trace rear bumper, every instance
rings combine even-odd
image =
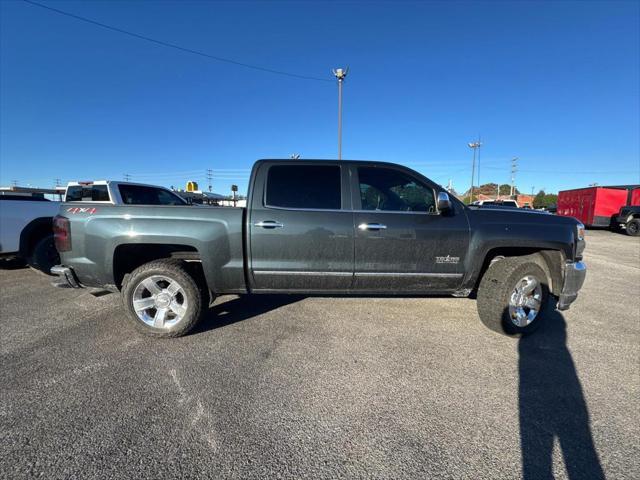
[[[566,262],[564,269],[564,281],[561,293],[559,296],[558,304],[557,306],[558,310],[567,310],[571,304],[575,301],[586,277],[586,266],[584,262],[580,261],[578,262]]]
[[[57,265],[52,267],[50,271],[52,275],[56,275],[58,278],[52,282],[52,285],[61,288],[80,288],[82,287],[78,281],[76,276],[72,268],[61,265]]]

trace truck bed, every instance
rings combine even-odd
[[[184,255],[193,260],[201,260],[208,284],[218,292],[241,293],[245,291],[243,229],[245,209],[229,207],[171,206],[137,206],[76,203],[64,203],[60,213],[69,219],[73,249],[61,254],[62,262],[74,265],[76,272],[86,286],[110,286],[117,288],[122,281],[124,273],[118,271],[118,265],[126,265],[127,259],[138,260],[161,245],[173,254]],[[166,229],[168,220],[172,229]]]

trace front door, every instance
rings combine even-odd
[[[353,175],[355,240],[355,269],[354,288],[358,291],[407,293],[436,292],[447,292],[457,289],[461,284],[464,272],[463,267],[469,240],[469,226],[464,210],[459,206],[454,205],[454,211],[447,214],[437,211],[435,187],[409,170],[390,166],[353,166]]]
[[[344,291],[350,287],[353,279],[353,259],[354,239],[353,216],[346,167],[337,164],[310,162],[303,164],[296,163],[264,163],[257,172],[248,225],[250,237],[251,261],[251,272],[254,290],[316,291]]]

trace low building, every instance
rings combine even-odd
[[[498,196],[492,195],[478,194],[474,196],[474,200],[514,200],[518,203],[519,207],[529,207],[533,208],[533,204],[534,196],[530,195],[522,194],[517,194],[512,196],[508,195],[502,195]]]

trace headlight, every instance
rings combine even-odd
[[[578,241],[582,241],[584,240],[585,232],[585,227],[582,223],[578,222],[577,225],[577,237]]]

